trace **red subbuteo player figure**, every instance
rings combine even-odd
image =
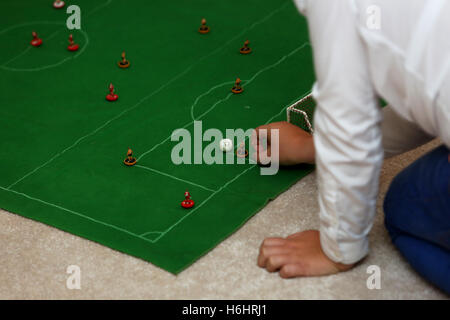
[[[195,204],[193,200],[189,198],[191,197],[189,192],[187,190],[185,193],[185,200],[182,201],[181,204],[182,207],[188,209],[188,208],[192,208],[194,205]]]
[[[69,36],[69,41],[68,50],[71,51],[77,51],[79,49],[79,45],[74,43],[73,39],[73,35],[71,33]]]
[[[60,9],[64,7],[65,6],[65,2],[61,0],[55,0],[53,4],[53,7],[56,9]]]
[[[118,99],[118,95],[114,93],[114,87],[111,83],[109,86],[109,93],[106,97],[107,100],[110,101],[116,101]]]
[[[39,47],[42,43],[42,39],[38,38],[38,37],[37,33],[33,31],[32,34],[33,38],[31,42],[31,45],[37,47]]]

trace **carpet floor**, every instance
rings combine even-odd
[[[370,235],[371,252],[357,267],[347,272],[331,276],[283,280],[275,273],[270,274],[256,266],[259,245],[264,238],[270,236],[286,236],[297,231],[315,228],[319,226],[316,177],[315,172],[303,179],[270,203],[239,230],[185,271],[175,276],[144,261],[118,252],[98,244],[5,211],[0,211],[0,299],[449,299],[446,295],[422,279],[408,264],[391,243],[383,222],[382,201],[390,183],[396,174],[418,157],[438,145],[437,140],[415,150],[385,161],[382,172],[376,219]],[[65,282],[69,276],[66,272],[68,265],[78,265],[81,271],[81,290],[68,290]],[[369,290],[366,285],[368,276],[367,267],[371,265],[378,265],[381,270],[381,289]]]

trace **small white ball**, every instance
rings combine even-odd
[[[219,147],[221,151],[226,152],[231,152],[233,149],[233,143],[231,139],[222,139],[220,142]]]

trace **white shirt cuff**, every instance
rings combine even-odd
[[[344,240],[339,240],[339,242],[331,236],[332,231],[327,229],[321,225],[320,230],[320,240],[322,249],[327,256],[327,257],[337,263],[347,264],[351,264],[355,263],[359,261],[367,255],[369,250],[368,238],[364,237],[360,239]]]

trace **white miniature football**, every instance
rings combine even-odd
[[[222,139],[220,142],[219,147],[221,151],[226,152],[231,152],[233,149],[233,143],[231,139]]]

